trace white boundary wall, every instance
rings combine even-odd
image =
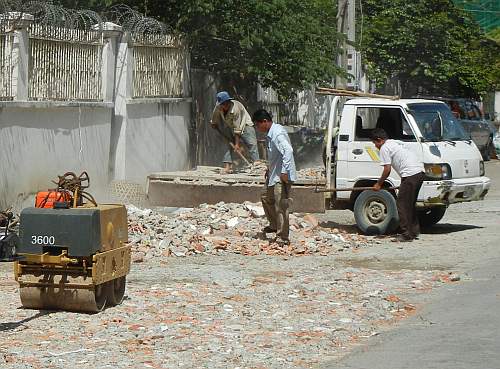
[[[102,57],[102,90],[103,102],[57,101],[28,101],[28,61],[23,53],[27,53],[29,40],[24,29],[14,31],[14,47],[19,55],[19,62],[14,71],[13,101],[0,101],[0,208],[14,206],[16,210],[33,203],[35,192],[52,187],[54,179],[68,171],[78,174],[85,169],[91,178],[91,191],[99,201],[103,201],[107,186],[111,180],[126,180],[146,185],[146,175],[155,171],[186,170],[190,165],[190,148],[191,102],[187,79],[188,73],[184,73],[184,97],[132,99],[133,57],[127,35],[122,33],[120,27],[106,23]]]
[[[68,104],[57,106],[50,104],[27,103],[23,104],[1,104],[0,119],[0,208],[13,205],[17,208],[32,204],[34,200],[32,194],[38,190],[50,188],[54,184],[50,182],[67,171],[73,171],[79,174],[84,170],[88,171],[93,187],[100,189],[105,188],[109,179],[108,166],[111,108],[104,105],[73,107]]]
[[[116,48],[117,52],[115,102],[114,118],[112,122],[111,133],[111,146],[110,169],[113,179],[146,182],[146,176],[152,172],[180,170],[188,169],[190,153],[189,129],[191,122],[191,98],[155,98],[133,99],[133,52],[127,35],[123,35],[118,41]],[[184,95],[189,91],[189,82],[185,77],[184,86]],[[188,76],[188,65],[184,65],[184,76]]]

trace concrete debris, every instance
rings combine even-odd
[[[324,179],[325,175],[324,174],[324,167],[319,166],[317,167],[309,167],[301,169],[297,171],[297,175],[298,179]],[[248,166],[243,168],[237,171],[240,173],[255,176],[264,176],[265,172],[267,168],[266,163],[261,161],[257,161]]]
[[[251,215],[254,217],[263,217],[265,216],[265,212],[262,206],[259,206],[253,205],[250,203],[246,203],[245,206],[246,209],[250,211]]]
[[[203,204],[197,208],[178,212],[164,213],[150,209],[140,209],[132,205],[128,205],[129,239],[133,249],[133,261],[137,263],[154,258],[169,256],[183,257],[192,255],[205,254],[233,253],[247,255],[265,254],[270,255],[305,255],[316,254],[325,255],[366,246],[374,242],[374,238],[356,234],[352,234],[333,228],[322,227],[320,221],[312,214],[290,214],[291,245],[282,245],[274,242],[273,238],[268,238],[260,232],[267,224],[263,209],[259,204],[249,203],[237,204],[220,202],[214,205]]]
[[[234,227],[235,226],[239,223],[238,218],[239,217],[234,217],[230,219],[226,222],[227,227],[230,228]]]
[[[252,176],[261,176],[263,177],[267,169],[267,164],[263,161],[259,160],[254,162],[249,165],[236,169],[235,174],[242,174]],[[299,179],[324,178],[325,174],[324,167],[320,166],[315,167],[309,167],[297,170],[297,175]],[[211,167],[201,166],[196,167],[196,173],[200,176],[208,176],[212,174],[216,171],[217,173],[224,174],[226,178],[231,178],[227,176],[222,168]]]
[[[260,175],[264,176],[266,169],[267,171],[267,166],[265,162],[260,160],[259,160],[252,163],[248,166],[242,168],[242,169],[238,170],[238,173],[243,173],[251,175]]]

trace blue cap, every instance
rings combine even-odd
[[[232,100],[232,99],[228,93],[229,92],[223,91],[217,93],[216,98],[217,104],[219,105],[227,101]]]

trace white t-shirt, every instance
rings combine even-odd
[[[380,153],[381,165],[386,165],[390,164],[401,177],[408,177],[425,171],[423,164],[412,151],[409,150],[405,147],[403,142],[398,140],[389,139],[381,146]]]

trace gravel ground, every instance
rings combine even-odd
[[[186,259],[171,258],[157,262],[134,264],[128,279],[127,297],[123,304],[94,315],[65,312],[34,311],[20,308],[16,285],[9,272],[3,268],[0,279],[2,307],[0,363],[2,367],[15,368],[148,368],[309,368],[326,360],[346,354],[352,347],[381,332],[400,319],[415,312],[418,306],[410,302],[412,297],[444,283],[450,283],[447,272],[410,270],[382,271],[338,265],[332,257],[309,256],[288,258],[264,256],[256,257],[226,255],[221,256],[196,256]]]
[[[12,276],[12,265],[0,263],[0,332],[0,368],[268,368],[317,368],[336,361],[398,324],[408,316],[418,314],[430,291],[439,291],[448,285],[468,281],[467,270],[482,260],[499,254],[491,241],[498,238],[500,196],[497,192],[491,194],[488,201],[453,206],[439,225],[424,233],[419,240],[410,244],[395,243],[386,238],[365,237],[358,234],[349,211],[332,211],[317,217],[295,214],[292,224],[292,246],[286,249],[274,244],[272,239],[259,239],[254,231],[265,223],[254,204],[221,204],[177,212],[153,212],[129,207],[130,240],[133,244],[134,260],[128,279],[126,298],[122,304],[95,315],[22,309],[19,301],[17,285]],[[487,169],[500,173],[500,163],[494,162]]]
[[[373,335],[377,335],[418,309],[418,296],[436,287],[456,280],[445,270],[417,270],[410,268],[367,268],[362,265],[347,265],[346,260],[375,246],[402,250],[402,246],[385,238],[366,237],[353,232],[353,227],[335,228],[340,218],[353,216],[345,212],[332,212],[319,217],[297,214],[293,217],[292,246],[286,249],[268,240],[254,239],[249,230],[265,223],[254,204],[220,204],[197,209],[165,214],[129,207],[130,238],[133,242],[134,260],[128,279],[126,298],[123,304],[93,315],[64,312],[36,311],[21,308],[16,284],[12,277],[11,267],[3,263],[0,270],[1,299],[0,346],[0,365],[4,368],[312,368],[327,360],[341,357]],[[238,213],[238,226],[227,226],[235,217]],[[203,251],[196,251],[196,245],[203,245]],[[245,239],[248,246],[241,252]]]

